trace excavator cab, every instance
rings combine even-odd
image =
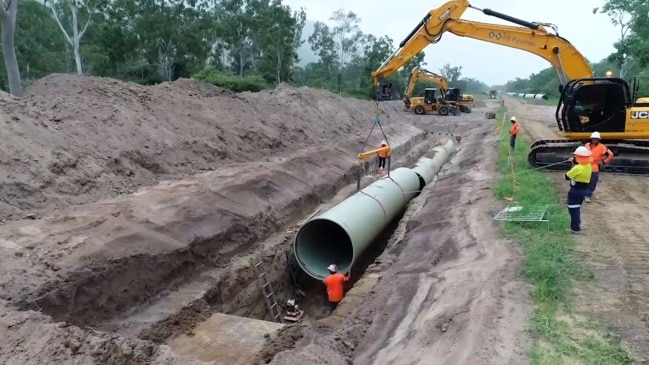
[[[462,101],[462,94],[461,89],[457,88],[448,88],[446,92],[446,100],[449,101],[454,101],[458,102]]]
[[[584,132],[625,132],[627,108],[632,104],[628,83],[624,80],[619,78],[589,78],[573,80],[564,85],[560,101],[555,114],[559,129],[567,133]]]
[[[424,103],[427,104],[436,104],[436,89],[434,88],[426,88],[424,91]]]
[[[602,134],[602,141],[613,153],[615,158],[605,166],[605,171],[633,174],[649,174],[649,160],[645,157],[649,151],[649,141],[643,140],[649,131],[649,123],[643,123],[643,119],[649,119],[649,105],[645,106],[636,101],[637,91],[637,80],[634,79],[632,88],[624,79],[608,77],[606,78],[583,78],[572,80],[565,84],[555,114],[561,137],[568,138],[555,140],[540,140],[533,143],[528,159],[533,166],[547,168],[551,170],[563,170],[570,167],[568,160],[575,148],[588,141],[590,133],[597,131]]]

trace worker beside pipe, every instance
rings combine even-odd
[[[338,273],[337,266],[334,264],[330,264],[327,268],[330,274],[323,281],[327,289],[327,293],[331,312],[333,312],[343,298],[344,294],[344,283],[349,281],[349,273],[345,274]]]
[[[509,133],[510,135],[510,146],[512,150],[515,150],[516,138],[520,130],[519,123],[518,125],[517,120],[515,116],[512,116],[510,120],[511,124],[511,128]]]
[[[588,187],[591,179],[592,171],[592,153],[585,146],[579,146],[573,153],[574,157],[570,159],[574,165],[565,175],[565,179],[570,181],[570,189],[567,195],[567,206],[571,220],[570,229],[569,231],[574,234],[581,234],[581,229],[580,208],[588,192]]]
[[[378,152],[379,174],[383,174],[387,158],[389,157],[391,149],[388,144],[386,140],[383,140],[378,148],[380,149],[383,148],[388,147],[388,149],[383,151]]]
[[[596,189],[599,180],[600,166],[610,163],[614,156],[612,151],[604,145],[600,143],[601,136],[599,132],[595,131],[590,135],[590,142],[585,144],[586,148],[592,152],[592,176],[589,185],[587,194],[585,198],[585,202],[590,202]]]

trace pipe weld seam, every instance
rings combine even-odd
[[[376,201],[379,206],[380,206],[384,216],[385,225],[386,223],[387,225],[388,219],[387,213],[384,207],[379,200],[372,196],[368,194],[361,190],[361,191],[358,192],[361,193],[369,197],[375,201]]]
[[[406,194],[402,187],[394,180],[389,176],[386,177],[391,180],[400,190],[402,194],[403,201],[405,206],[408,202],[407,197],[406,199]]]

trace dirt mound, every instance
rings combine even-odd
[[[150,87],[105,78],[55,74],[36,82],[22,99],[0,98],[1,118],[4,123],[0,155],[4,167],[0,179],[0,221],[39,216],[53,209],[133,192],[141,186],[152,185],[159,181],[220,168],[223,164],[244,162],[288,154],[301,148],[331,143],[343,138],[367,133],[375,103],[343,98],[325,91],[284,85],[273,91],[237,94],[192,80],[185,79]],[[396,105],[386,105],[388,117],[402,114]]]
[[[150,342],[82,329],[62,323],[54,323],[47,317],[35,312],[11,312],[0,315],[0,326],[10,330],[3,332],[2,346],[0,346],[0,363],[16,365],[29,364],[115,364],[188,365],[205,365],[205,363],[195,360],[186,359],[176,355],[167,346],[158,346]]]

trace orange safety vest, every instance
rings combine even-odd
[[[389,145],[388,146],[388,150],[382,151],[378,153],[378,156],[383,158],[387,158],[389,156],[391,149]],[[381,145],[380,144],[378,148],[383,148],[385,147]]]
[[[513,136],[517,136],[517,135],[519,132],[519,125],[516,121],[512,126],[510,130],[510,135]]]
[[[344,282],[347,281],[346,277],[340,273],[335,273],[328,276],[324,279],[324,284],[326,285],[328,297],[329,301],[337,303],[343,299],[344,291]]]
[[[613,158],[613,154],[607,147],[600,143],[594,146],[591,146],[591,143],[585,143],[585,147],[592,152],[592,172],[599,172],[599,165],[603,162],[609,163]],[[608,152],[608,156],[604,161],[603,158]]]

